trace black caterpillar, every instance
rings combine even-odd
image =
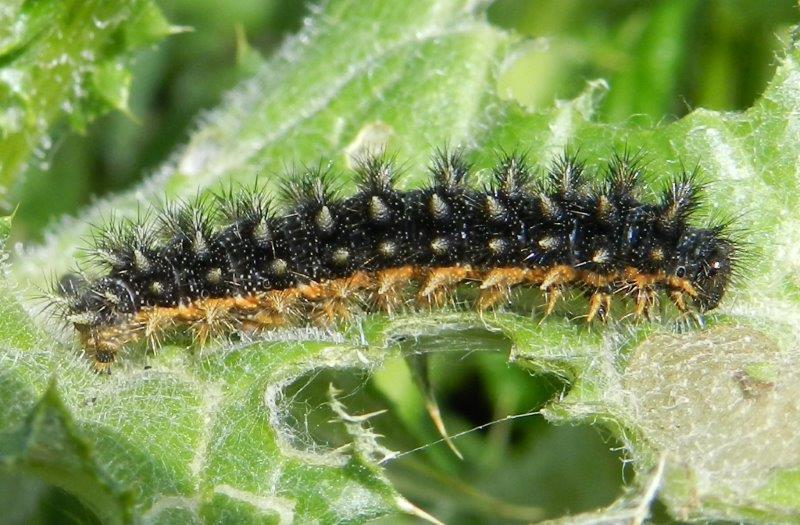
[[[437,306],[446,302],[456,284],[471,283],[480,290],[476,306],[482,310],[506,301],[514,285],[539,286],[547,297],[545,313],[551,313],[564,287],[577,287],[589,297],[587,320],[607,317],[613,295],[620,293],[633,299],[636,316],[646,316],[663,290],[682,313],[690,310],[687,298],[699,313],[715,308],[723,297],[733,272],[738,250],[725,223],[702,227],[691,225],[703,191],[694,172],[681,172],[653,202],[643,202],[640,155],[614,154],[598,183],[588,183],[584,164],[568,154],[558,158],[543,177],[535,177],[523,154],[502,154],[492,172],[492,182],[479,190],[466,183],[471,168],[460,152],[442,150],[433,156],[430,185],[420,189],[397,190],[395,162],[383,155],[367,156],[357,163],[358,192],[345,199],[332,187],[330,171],[316,167],[286,182],[283,191],[286,211],[277,215],[261,191],[229,191],[213,199],[167,207],[153,220],[119,222],[95,233],[91,255],[102,269],[102,277],[88,278],[71,273],[61,278],[57,291],[66,319],[74,325],[97,370],[106,370],[124,345],[144,337],[156,346],[164,330],[187,326],[200,341],[216,332],[253,331],[281,325],[344,320],[355,310],[391,310],[413,303]]]

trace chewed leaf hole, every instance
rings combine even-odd
[[[546,403],[563,395],[569,386],[556,376],[531,374],[507,362],[507,353],[495,351],[509,345],[500,335],[481,330],[463,330],[437,336],[406,339],[401,344],[401,355],[387,359],[379,369],[370,372],[356,369],[311,371],[288,385],[283,394],[285,423],[292,429],[296,447],[322,454],[350,448],[353,438],[330,405],[330,386],[337,390],[336,398],[352,417],[372,414],[363,424],[379,436],[379,444],[395,453],[382,464],[392,482],[408,500],[446,523],[482,522],[493,523],[531,522],[604,507],[620,496],[633,475],[626,471],[621,445],[599,429],[586,425],[552,425],[538,412]],[[444,442],[426,408],[428,399],[418,377],[423,367],[448,434],[465,458],[460,461]]]

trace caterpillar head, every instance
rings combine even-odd
[[[697,293],[693,300],[694,305],[702,312],[716,308],[723,297],[731,278],[734,264],[735,247],[731,240],[724,237],[719,227],[710,229],[688,229],[681,237],[678,243],[676,252],[677,256],[673,270],[673,276],[678,279],[688,281]]]

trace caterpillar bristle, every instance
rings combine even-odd
[[[199,344],[232,332],[250,334],[278,327],[312,323],[329,326],[375,310],[393,313],[411,308],[443,308],[461,304],[456,289],[465,284],[476,288],[475,304],[480,311],[507,306],[520,288],[538,288],[544,296],[543,314],[553,313],[566,289],[579,289],[587,299],[586,321],[607,320],[614,298],[634,303],[633,316],[650,318],[661,293],[669,297],[681,315],[716,308],[737,271],[743,250],[733,220],[714,220],[695,226],[705,187],[696,170],[681,172],[652,200],[641,198],[646,168],[642,152],[615,153],[599,175],[574,153],[557,156],[540,178],[523,152],[499,153],[489,183],[477,189],[466,182],[472,169],[463,150],[444,147],[436,151],[429,166],[430,182],[419,189],[399,190],[397,160],[381,152],[355,158],[356,193],[342,198],[332,167],[323,163],[292,172],[281,184],[279,211],[261,189],[230,188],[209,197],[168,203],[155,216],[145,213],[135,220],[112,220],[94,233],[89,257],[98,278],[66,273],[53,287],[52,308],[74,325],[97,370],[107,372],[120,350],[140,339],[157,348],[168,329],[185,328]]]
[[[587,184],[585,174],[585,163],[578,160],[575,154],[564,153],[555,157],[548,170],[548,189],[555,192],[561,199],[572,199],[579,193],[586,188]]]
[[[641,186],[644,169],[644,152],[640,150],[633,152],[626,146],[621,152],[614,152],[611,157],[606,168],[606,181],[609,192],[619,198],[627,198],[627,200],[634,200],[640,198],[639,191]]]
[[[459,148],[452,149],[446,146],[436,150],[431,161],[429,169],[432,176],[432,186],[448,191],[456,190],[460,186],[465,185],[467,176],[470,170],[471,166],[466,160],[463,150]]]
[[[218,215],[221,221],[227,226],[243,222],[250,225],[255,225],[270,218],[272,207],[270,198],[256,185],[252,188],[236,188],[231,186],[225,190],[214,194],[213,201],[219,211]]]
[[[300,172],[294,171],[284,178],[280,190],[282,200],[289,208],[320,207],[335,200],[338,195],[338,189],[335,179],[335,173],[330,165],[320,163],[314,166],[307,166]]]
[[[384,194],[394,192],[400,173],[397,162],[396,156],[388,156],[383,152],[370,155],[369,154],[360,156],[355,159],[354,171],[356,175],[356,184],[359,191],[375,194]]]
[[[484,191],[501,194],[507,197],[517,196],[530,190],[532,182],[532,170],[528,163],[527,154],[519,151],[515,151],[508,153],[501,151],[498,156],[498,161],[496,165],[492,170],[492,182]]]
[[[704,186],[698,179],[698,172],[696,167],[693,171],[682,170],[671,182],[667,189],[663,191],[659,201],[661,206],[660,213],[662,224],[665,229],[674,231],[685,225],[702,204],[702,194]]]

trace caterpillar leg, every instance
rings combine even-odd
[[[634,315],[637,319],[642,317],[649,318],[651,308],[655,303],[657,296],[654,289],[648,286],[637,287],[636,294],[636,306]]]
[[[125,327],[91,327],[84,325],[76,326],[79,332],[82,345],[86,350],[86,354],[92,361],[91,366],[93,371],[99,374],[110,374],[118,352],[125,344],[135,339],[130,330],[126,331]]]
[[[152,312],[148,312],[146,316],[143,316],[144,336],[150,349],[154,352],[161,348],[161,336],[172,324],[172,320],[171,316],[163,314],[161,310],[156,310]]]
[[[427,304],[438,307],[443,305],[448,297],[452,292],[455,286],[468,277],[472,269],[468,266],[454,266],[456,267],[437,268],[431,269],[422,285],[418,295],[418,301],[423,304]]]
[[[106,374],[110,375],[112,367],[116,359],[116,352],[107,350],[97,350],[91,354],[92,366],[93,371],[98,374]]]
[[[415,277],[416,271],[413,266],[405,266],[379,271],[375,274],[374,290],[372,299],[378,309],[391,314],[397,309],[403,305],[404,301],[403,291]]]
[[[477,305],[479,311],[483,311],[506,299],[511,290],[512,286],[516,285],[524,281],[527,276],[527,271],[523,269],[513,268],[500,268],[492,270],[484,276],[479,287],[480,293]]]
[[[545,317],[549,316],[553,312],[558,301],[563,295],[563,287],[559,286],[555,286],[548,288],[545,292],[546,298],[546,302],[544,316]]]
[[[235,313],[239,328],[248,333],[255,333],[262,330],[285,326],[294,322],[300,315],[301,294],[296,289],[287,289],[268,292],[255,296],[255,307],[243,306]]]
[[[553,287],[568,284],[574,281],[578,278],[578,272],[573,267],[566,265],[559,265],[548,271],[544,276],[539,288],[544,291],[547,291]]]
[[[366,272],[357,272],[349,278],[334,279],[322,282],[318,287],[320,292],[310,301],[312,305],[312,316],[316,323],[322,326],[332,326],[339,322],[351,319],[356,308],[361,298],[360,291],[372,286],[372,280]]]
[[[198,346],[203,347],[213,338],[233,331],[236,325],[230,309],[220,304],[211,302],[207,305],[197,309],[197,317],[190,325],[190,330],[193,336],[193,340]]]
[[[610,312],[612,298],[611,294],[603,291],[595,291],[591,296],[589,302],[589,307],[586,319],[587,323],[591,323],[595,318],[599,318],[602,320],[606,320]]]
[[[702,313],[689,308],[686,304],[685,299],[685,292],[678,290],[672,290],[669,295],[676,307],[684,317],[687,323],[687,327],[691,325],[691,321],[695,322],[699,328],[703,328],[705,325],[705,321]]]
[[[685,314],[689,314],[689,309],[686,304],[685,299],[684,292],[680,290],[671,290],[669,293],[670,298],[676,307],[681,313]]]
[[[540,287],[545,293],[547,300],[545,311],[545,317],[550,315],[553,311],[558,300],[563,294],[563,286],[572,282],[578,278],[578,273],[573,267],[565,265],[561,265],[555,267],[547,272],[543,277]]]

